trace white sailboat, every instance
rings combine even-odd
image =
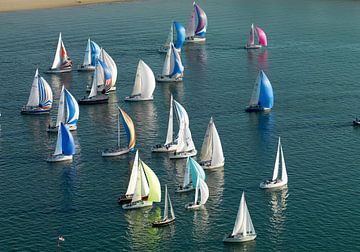
[[[189,126],[189,118],[187,113],[183,106],[175,100],[174,101],[174,102],[179,120],[179,130],[177,140],[177,144],[175,152],[171,153],[169,157],[171,159],[178,159],[190,157],[194,156],[198,153],[194,145],[192,138],[191,132]]]
[[[224,237],[223,242],[239,243],[254,240],[256,237],[256,233],[249,213],[245,199],[245,195],[243,191],[242,195],[239,208],[234,226],[233,231]]]
[[[211,118],[208,125],[202,146],[200,158],[201,161],[198,163],[205,169],[212,169],[222,167],[224,166],[224,157],[221,142],[216,128],[212,116]]]
[[[153,100],[153,93],[155,89],[155,77],[151,69],[145,62],[140,59],[138,65],[135,80],[133,89],[131,95],[126,97],[124,101],[142,101]]]
[[[78,104],[76,100],[67,89],[63,86],[61,91],[59,103],[58,107],[58,111],[57,118],[55,123],[49,125],[47,129],[48,132],[57,132],[60,124],[62,122],[67,126],[70,131],[76,130],[77,128],[77,124],[76,126],[79,116],[79,108]]]
[[[56,144],[56,148],[54,154],[47,159],[47,162],[55,162],[68,161],[72,161],[73,157],[75,153],[75,145],[73,137],[71,133],[67,127],[61,122],[59,126],[57,140]]]
[[[36,69],[35,75],[33,81],[30,93],[27,104],[26,105],[22,107],[21,114],[44,114],[49,113],[52,107],[53,99],[53,94],[50,86],[44,78],[39,74],[38,69]]]
[[[165,185],[165,195],[164,197],[165,201],[163,218],[152,223],[152,226],[155,227],[160,227],[168,225],[175,222],[175,216],[171,201],[169,194],[168,195],[167,185]],[[171,216],[169,218],[169,211],[170,209],[170,214]]]
[[[170,105],[169,115],[168,124],[168,128],[167,133],[166,140],[164,144],[158,144],[152,147],[152,152],[171,152],[176,150],[177,146],[176,140],[175,142],[173,139],[173,97],[171,94]]]
[[[57,47],[55,54],[54,60],[52,66],[44,73],[60,73],[69,72],[72,70],[72,66],[73,64],[71,60],[67,54],[62,38],[61,32],[60,31]]]
[[[264,189],[268,189],[279,188],[286,186],[288,182],[288,178],[287,173],[286,166],[283,153],[280,137],[279,136],[277,151],[275,163],[273,173],[272,179],[260,183],[260,188]],[[280,155],[281,157],[281,169],[280,168]],[[281,175],[280,177],[279,175],[279,171],[281,170]]]
[[[196,185],[192,184],[197,181],[199,177],[203,180],[205,181],[206,177],[205,173],[203,169],[193,158],[189,157],[188,158],[186,164],[184,177],[182,185],[179,185],[175,192],[179,193],[186,192],[190,191],[195,189]]]
[[[181,58],[180,54],[176,48],[175,48],[173,43],[170,43],[170,46],[167,52],[164,63],[162,71],[162,74],[157,75],[156,80],[156,81],[161,82],[181,82],[183,79],[184,67],[182,64]]]
[[[98,44],[88,38],[87,45],[85,52],[83,63],[78,69],[78,71],[93,71],[95,70],[96,58],[99,57],[101,50],[101,49]]]
[[[198,176],[195,191],[195,197],[194,202],[191,202],[185,205],[185,208],[188,209],[197,209],[199,208],[207,202],[209,195],[209,190],[207,185],[205,181],[199,177]],[[201,200],[199,202],[198,196],[199,198],[199,190],[200,192],[200,196]]]

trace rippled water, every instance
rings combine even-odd
[[[351,126],[351,121],[360,110],[359,102],[360,6],[357,1],[287,1],[283,0],[267,1],[199,1],[209,18],[209,29],[206,44],[185,46],[182,56],[186,75],[183,83],[174,85],[159,84],[156,88],[153,102],[125,104],[122,99],[131,92],[138,60],[142,59],[156,72],[161,71],[163,56],[157,53],[157,48],[166,38],[171,20],[177,20],[186,25],[190,15],[191,1],[150,0],[49,10],[42,10],[0,14],[0,81],[1,85],[0,98],[0,189],[0,251],[52,251],[57,249],[56,238],[62,233],[66,240],[60,249],[64,251],[165,250],[182,251],[186,250],[277,251],[359,251],[360,237],[357,233],[360,216],[358,165],[360,131]],[[56,100],[51,116],[20,116],[20,108],[26,103],[36,66],[43,70],[50,66],[60,30],[69,55],[77,65],[81,63],[88,36],[106,49],[118,65],[118,90],[111,96],[109,105],[81,107],[78,131],[73,133],[78,149],[72,164],[49,164],[44,161],[55,147],[56,136],[47,134],[45,128],[56,115],[57,100],[63,83],[78,99],[84,95],[86,85],[91,79],[91,74],[74,72],[61,75],[44,75],[53,88]],[[210,197],[204,209],[196,212],[186,211],[183,206],[193,199],[193,194],[179,195],[174,193],[175,185],[183,180],[184,161],[169,161],[166,155],[151,154],[150,146],[165,140],[170,92],[188,110],[195,145],[199,151],[209,118],[213,116],[222,141],[226,160],[224,170],[208,173],[207,180],[210,191]],[[126,190],[131,156],[108,159],[101,158],[101,150],[116,143],[116,103],[120,104],[135,121],[141,158],[155,171],[163,185],[167,182],[177,218],[175,226],[162,229],[151,228],[151,222],[160,216],[163,203],[155,204],[152,209],[125,212],[117,205],[116,198]],[[258,237],[255,241],[244,245],[228,246],[222,243],[223,236],[233,228],[242,190],[246,191],[247,202]],[[248,114],[244,112],[259,68],[264,69],[272,83],[275,95],[275,106],[271,114]],[[281,134],[290,183],[287,190],[272,193],[261,191],[257,186],[262,180],[271,176],[277,141]],[[248,52],[239,48],[246,43],[251,21],[263,28],[268,34],[269,48],[265,50]]]

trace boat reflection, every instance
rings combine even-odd
[[[280,190],[275,190],[271,191],[271,196],[270,200],[268,204],[270,205],[272,211],[272,215],[270,218],[270,224],[268,232],[270,233],[271,240],[276,244],[281,240],[281,236],[284,231],[285,231],[286,213],[288,193],[288,189],[287,187]]]
[[[200,239],[199,240],[203,239],[202,237],[210,235],[209,230],[210,232],[209,221],[209,214],[206,208],[207,208],[206,204],[202,206],[197,210],[192,210],[193,214],[192,235],[192,237],[196,240]],[[193,202],[193,197],[192,200]]]
[[[252,131],[253,135],[252,136],[254,140],[254,142],[258,144],[262,149],[263,153],[267,153],[268,151],[269,146],[272,146],[274,141],[273,142],[274,130],[275,120],[275,116],[272,112],[267,113],[263,112],[261,113],[249,113],[249,126],[254,129],[257,129]]]
[[[53,74],[50,76],[49,77],[45,76],[48,78],[50,77],[51,83],[51,87],[55,96],[55,97],[59,97],[63,85],[68,89],[71,87],[73,79],[72,77],[72,73],[70,72],[66,73],[58,74]]]
[[[227,251],[236,252],[255,252],[256,250],[256,240],[249,241],[249,242],[234,244],[236,243],[229,243],[225,244]]]
[[[265,50],[261,51],[258,57],[258,66],[259,70],[264,70],[266,73],[268,69],[268,52],[265,48]]]
[[[209,199],[211,199],[211,201],[207,203],[211,208],[211,209],[215,211],[220,208],[219,207],[221,204],[223,199],[224,183],[224,169],[223,167],[207,172],[206,173],[206,182],[209,188]]]

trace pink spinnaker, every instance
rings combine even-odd
[[[263,46],[267,46],[267,38],[265,32],[260,28],[256,26],[256,28],[258,35],[259,40],[259,44]]]

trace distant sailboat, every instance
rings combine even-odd
[[[198,176],[197,179],[195,191],[195,197],[194,202],[191,202],[185,205],[185,208],[188,209],[197,209],[199,208],[207,202],[209,195],[209,190],[207,185],[205,181]],[[199,202],[198,196],[199,198],[199,190],[200,192],[200,196],[201,200]]]
[[[79,108],[78,104],[76,100],[67,89],[63,86],[61,91],[59,103],[58,108],[58,112],[56,121],[54,124],[50,124],[47,129],[48,132],[57,132],[59,127],[59,124],[62,122],[67,126],[70,131],[78,129],[77,128],[77,124],[76,126],[79,116]]]
[[[112,80],[112,74],[110,69],[103,61],[98,58],[96,62],[96,67],[93,76],[92,84],[90,93],[88,97],[85,96],[84,98],[78,100],[79,105],[88,105],[95,104],[108,103],[108,92],[111,86]],[[100,94],[98,94],[98,89],[100,88],[102,90]]]
[[[64,44],[62,40],[61,32],[60,32],[56,51],[53,63],[49,70],[45,71],[45,73],[60,73],[69,72],[72,70],[72,66],[73,64],[71,60],[67,54]]]
[[[117,121],[118,131],[118,143],[116,147],[109,149],[107,149],[101,153],[103,157],[117,156],[122,155],[134,150],[136,142],[136,136],[134,124],[132,120],[128,114],[120,108],[118,108],[119,110],[119,116]],[[120,148],[120,118],[121,118],[124,128],[126,135],[127,135],[128,147],[124,148]]]
[[[22,108],[21,113],[22,114],[42,114],[49,113],[51,108],[52,108],[53,98],[53,94],[51,88],[45,79],[38,73],[38,69],[37,69],[34,77],[30,93],[27,104]]]
[[[55,162],[68,161],[72,161],[73,157],[75,153],[75,145],[73,137],[71,133],[67,127],[61,122],[59,126],[57,140],[56,147],[55,151],[53,155],[47,159],[47,162]]]
[[[254,24],[252,24],[251,27],[250,32],[249,39],[245,47],[245,49],[258,49],[262,47],[263,46],[267,46],[267,38],[265,32],[260,28],[256,26],[254,29]],[[255,44],[255,34],[257,35],[258,39],[258,44]]]
[[[200,8],[198,4],[194,3],[196,2],[194,0],[191,16],[186,32],[186,37],[185,42],[187,43],[194,42],[192,43],[201,42],[205,42],[206,38],[206,34],[208,25],[208,21],[206,13]],[[195,23],[195,13],[196,12],[197,20],[197,24],[196,26]]]
[[[249,213],[245,199],[245,195],[243,191],[242,195],[239,208],[236,219],[234,227],[232,233],[226,235],[222,242],[224,242],[239,243],[254,240],[256,237],[256,235],[254,227]]]
[[[205,173],[203,169],[193,158],[189,157],[188,158],[186,164],[184,177],[183,184],[179,186],[176,190],[177,193],[187,192],[195,189],[195,184],[198,179],[198,177],[205,181],[206,177]]]
[[[175,21],[171,24],[171,28],[167,39],[165,43],[160,47],[159,52],[166,53],[168,50],[170,46],[170,43],[173,43],[175,47],[178,51],[181,51],[181,49],[184,43],[186,34],[185,33],[185,29],[181,23]],[[174,27],[175,29],[176,35],[176,39],[175,44],[174,41]]]
[[[173,43],[170,43],[170,47],[166,55],[162,71],[162,74],[158,75],[157,74],[156,80],[159,82],[179,82],[183,80],[183,77],[184,67],[182,64],[181,58],[180,54],[174,46]]]
[[[178,159],[190,157],[194,156],[198,153],[194,145],[192,138],[191,132],[189,126],[189,118],[187,113],[183,106],[175,100],[174,101],[174,102],[179,120],[179,130],[177,139],[177,143],[175,152],[170,155],[169,156],[170,159]]]
[[[200,158],[201,161],[198,163],[205,169],[212,169],[222,167],[224,166],[224,157],[221,142],[216,128],[212,116],[211,118],[208,125],[202,146]]]
[[[139,158],[138,161],[137,173],[136,182],[134,189],[132,198],[130,203],[127,203],[121,206],[123,209],[127,210],[145,207],[152,206],[153,202],[161,202],[161,186],[159,181],[155,173]],[[148,188],[148,196],[146,200],[142,200],[143,196],[147,196],[144,193],[144,189]],[[149,185],[146,187],[146,183]]]
[[[144,101],[153,100],[153,93],[155,89],[156,81],[155,82],[155,77],[151,69],[144,61],[140,60],[139,60],[133,89],[131,95],[125,98],[125,101]]]
[[[282,187],[286,186],[288,182],[288,179],[286,167],[281,142],[279,136],[277,151],[275,163],[273,173],[272,179],[271,180],[267,180],[261,183],[260,184],[260,188],[265,189],[279,188]],[[280,155],[281,157],[281,177],[279,177],[280,165]]]
[[[160,227],[168,225],[175,222],[175,216],[174,212],[170,198],[169,193],[168,195],[167,185],[165,185],[165,195],[164,197],[165,201],[163,218],[154,222],[153,222],[152,226],[155,227]],[[169,208],[170,210],[170,214],[171,216],[169,218]]]
[[[271,111],[270,110],[272,109],[274,102],[274,98],[272,86],[270,82],[265,73],[261,70],[259,73],[255,83],[251,98],[249,104],[250,105],[246,108],[246,112]]]
[[[95,70],[96,58],[98,58],[100,54],[101,50],[101,49],[98,44],[93,41],[90,40],[90,37],[87,42],[87,46],[85,52],[83,63],[79,68],[78,71],[93,71]]]
[[[173,97],[171,94],[170,105],[169,115],[168,124],[168,128],[167,133],[166,140],[164,144],[158,144],[152,147],[152,152],[170,152],[175,151],[177,146],[177,141],[175,140],[174,142],[173,137]]]

